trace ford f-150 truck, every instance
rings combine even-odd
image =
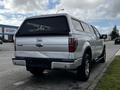
[[[105,36],[101,35],[100,34],[98,30],[93,26],[86,23],[67,14],[47,14],[49,15],[44,15],[26,18],[18,30],[15,36],[15,58],[13,58],[13,64],[18,65],[26,66],[26,69],[32,73],[33,75],[37,75],[42,74],[44,70],[49,69],[54,69],[58,70],[60,69],[71,70],[75,70],[77,71],[76,75],[77,75],[78,80],[82,80],[84,81],[88,80],[89,76],[90,76],[91,66],[93,62],[99,62],[97,61],[104,63],[106,58],[106,48],[104,42]]]

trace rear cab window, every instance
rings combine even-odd
[[[69,35],[70,30],[69,27],[67,17],[63,15],[64,16],[54,16],[48,17],[34,18],[26,19],[21,26],[16,34],[16,36],[42,36],[49,35],[47,36],[54,35]]]

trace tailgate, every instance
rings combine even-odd
[[[16,37],[16,56],[19,57],[25,57],[40,58],[59,58],[68,59],[69,57],[68,42],[68,36],[51,36],[47,37],[47,36],[45,37]]]

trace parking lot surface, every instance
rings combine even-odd
[[[14,66],[12,63],[12,57],[14,57],[14,47],[13,43],[5,43],[2,45],[0,45],[0,90],[85,90],[92,85],[93,81],[97,78],[104,68],[106,64],[99,64],[95,65],[93,69],[92,70],[90,78],[87,82],[83,82],[75,80],[75,74],[73,72],[67,71],[61,71],[63,70],[58,71],[52,70],[54,71],[45,71],[43,76],[39,77],[34,77],[31,73],[27,72],[25,67],[19,66]],[[110,42],[106,42],[107,48],[107,59],[106,63],[109,63],[109,60],[114,57],[115,53],[119,50],[120,46],[118,45],[114,45],[114,44],[111,40]]]

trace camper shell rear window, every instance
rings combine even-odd
[[[69,35],[70,30],[69,27],[68,23],[67,18],[66,16],[53,16],[51,17],[46,17],[36,18],[26,19],[21,26],[16,34],[16,36],[40,36],[49,35],[47,36],[52,35]]]

